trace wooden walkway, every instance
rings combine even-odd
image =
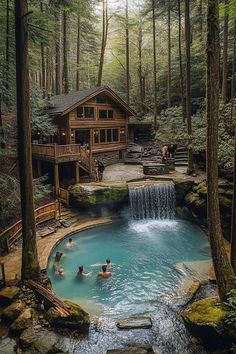
[[[71,233],[84,230],[95,226],[105,224],[113,221],[111,218],[99,218],[86,221],[79,221],[73,225],[66,228],[62,227],[58,229],[55,233],[46,237],[42,238],[38,234],[37,240],[39,261],[41,269],[46,269],[47,267],[48,258],[54,245],[61,239]],[[21,256],[22,248],[20,244],[8,254],[4,256],[0,257],[0,262],[4,262],[6,276],[6,280],[11,280],[16,278],[20,278],[21,274]],[[79,212],[78,217],[79,219]]]

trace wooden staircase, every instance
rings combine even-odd
[[[178,147],[176,152],[175,159],[175,166],[178,167],[187,167],[188,165],[188,151],[186,147],[182,146],[181,146],[179,147]]]

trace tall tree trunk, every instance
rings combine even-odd
[[[222,99],[224,103],[226,103],[227,97],[227,87],[228,67],[228,20],[229,22],[228,15],[228,10],[227,6],[228,4],[228,0],[225,0],[225,6],[224,21],[223,40],[223,69],[222,88]]]
[[[185,122],[186,118],[186,108],[184,96],[184,81],[183,72],[182,53],[182,30],[181,11],[181,0],[178,0],[178,41],[179,49],[178,47],[179,53],[179,62],[180,78],[180,82],[181,98],[182,112],[183,118],[183,122]]]
[[[52,89],[51,72],[51,54],[49,48],[50,47],[47,47],[46,54],[46,94],[47,96],[51,94]]]
[[[202,9],[203,5],[202,0],[198,0],[197,7],[197,13],[198,17],[199,29],[200,37],[199,35],[201,42],[203,38],[203,13]]]
[[[98,79],[97,86],[101,86],[102,82],[103,71],[104,61],[105,51],[107,42],[108,30],[109,23],[108,18],[108,7],[107,0],[103,0],[103,14],[102,33],[102,41],[101,48],[100,59],[98,75]]]
[[[171,106],[171,13],[170,4],[170,0],[168,0],[168,10],[167,8],[168,14],[168,18],[167,22],[168,30],[168,70],[167,87],[167,105],[169,109]]]
[[[10,21],[9,23],[10,17],[10,7],[9,0],[7,0],[6,3],[6,47],[5,60],[6,70],[5,83],[6,95],[5,100],[7,107],[9,103],[9,76],[10,64],[9,47],[10,29]]]
[[[140,18],[139,22],[138,31],[138,69],[139,87],[140,105],[141,114],[143,113],[144,103],[144,94],[143,85],[142,66],[142,41],[143,37],[142,28],[142,21]]]
[[[157,73],[156,50],[156,32],[155,13],[155,2],[156,1],[152,0],[152,20],[153,38],[153,82],[154,100],[154,125],[156,129],[157,127]]]
[[[18,146],[19,168],[20,181],[21,201],[22,223],[22,233],[23,237],[22,254],[22,279],[35,279],[39,278],[40,272],[37,253],[36,234],[34,211],[33,190],[32,165],[31,136],[31,125],[29,107],[29,80],[28,57],[28,40],[27,17],[28,9],[27,0],[15,0],[15,29],[16,51],[16,78],[17,100],[17,113],[18,135]]]
[[[127,85],[126,92],[127,102],[129,105],[130,101],[130,61],[129,44],[129,5],[128,0],[126,0],[126,87]]]
[[[224,246],[220,220],[218,189],[218,136],[219,114],[219,50],[220,46],[219,41],[219,5],[218,0],[208,0],[207,4],[207,44],[206,48],[207,58],[206,100],[207,130],[207,180],[208,194],[207,205],[208,227],[209,238],[211,247],[212,256],[220,299],[224,301],[228,292],[233,288],[234,284],[233,278],[234,274],[233,270],[229,262]]]
[[[64,92],[66,95],[69,91],[69,82],[68,63],[68,51],[67,32],[67,13],[64,9],[63,16],[63,62],[63,84]]]
[[[232,67],[232,71],[231,88],[231,99],[232,101],[235,97],[236,93],[236,18],[234,21],[234,33],[233,48],[233,52]],[[233,118],[231,114],[231,122]]]
[[[234,174],[233,193],[232,208],[231,227],[231,263],[235,273],[236,275],[236,121],[235,124],[235,140],[234,161]],[[236,19],[234,22],[234,41],[233,50],[234,54],[233,58],[231,88],[231,122],[233,122],[234,116],[234,103],[235,95],[236,73],[236,23]]]
[[[79,92],[80,86],[80,56],[81,38],[81,22],[80,15],[78,15],[77,24],[77,63],[76,80],[76,90],[78,90]]]
[[[43,93],[43,98],[47,97],[46,96],[46,71],[45,54],[45,47],[43,43],[41,41],[40,47],[41,45],[41,62],[42,80],[42,86],[41,86]],[[40,2],[40,9],[43,14],[43,4],[41,0]]]
[[[55,83],[56,95],[60,95],[62,92],[62,84],[61,65],[61,12],[58,8],[55,13],[55,28],[56,34],[55,53]]]
[[[188,143],[188,174],[192,174],[194,171],[193,155],[192,138],[192,134],[191,113],[191,64],[190,43],[190,33],[191,29],[190,24],[190,19],[189,0],[185,0],[185,30],[186,52],[186,117],[187,121]]]

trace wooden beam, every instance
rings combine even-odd
[[[80,178],[79,169],[79,163],[77,160],[75,163],[75,180],[76,184],[79,183]]]
[[[55,192],[55,196],[57,196],[59,192],[60,183],[59,182],[59,169],[58,164],[54,164],[54,184]]]

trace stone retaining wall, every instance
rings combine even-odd
[[[96,159],[100,160],[105,166],[107,166],[118,162],[122,162],[125,156],[125,150],[122,150],[118,151],[112,151],[108,152],[98,153],[93,154],[93,158]],[[121,155],[123,156],[120,156]]]

